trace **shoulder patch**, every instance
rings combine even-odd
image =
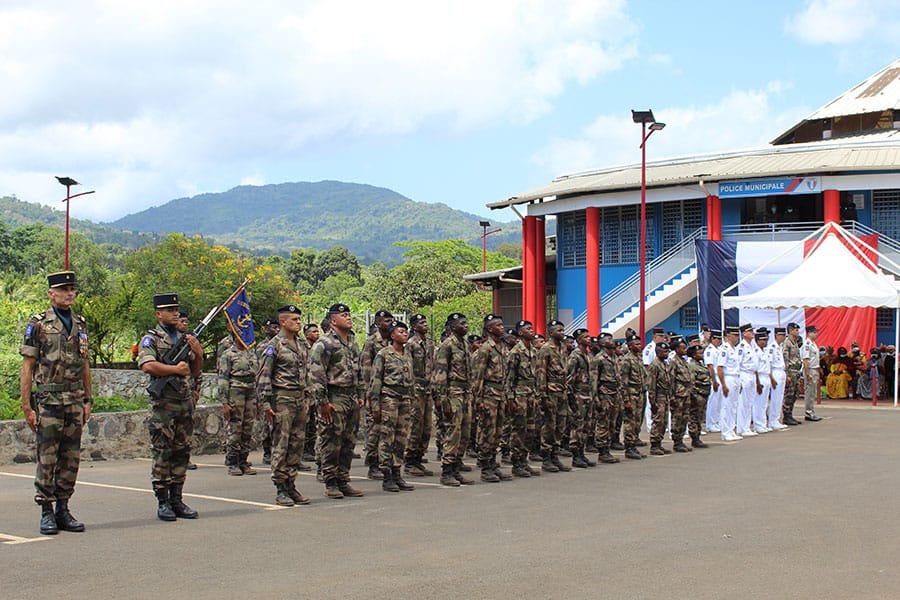
[[[151,347],[153,340],[152,336],[147,335],[142,339],[141,344],[142,347]]]
[[[274,356],[276,352],[274,345],[270,345],[266,347],[265,354],[267,356]]]
[[[24,336],[26,339],[31,337],[32,333],[34,329],[34,324],[30,322],[29,322],[26,327],[25,329]]]

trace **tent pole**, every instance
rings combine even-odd
[[[898,370],[900,367],[897,360],[898,356],[898,348],[900,348],[900,307],[895,310],[895,341],[894,364],[894,406],[896,409],[898,402]]]

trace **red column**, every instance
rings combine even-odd
[[[712,231],[709,239],[714,240],[722,240],[722,206],[720,197],[716,195],[713,195],[708,198],[711,201],[712,209],[711,221]]]
[[[535,330],[542,334],[546,334],[546,255],[545,222],[543,218],[537,218],[535,225],[535,236],[536,258],[535,264],[536,280],[536,284],[534,290]]]
[[[586,295],[587,317],[587,328],[591,335],[599,335],[601,323],[599,268],[600,264],[599,243],[600,239],[599,228],[600,216],[598,207],[587,207],[586,212]]]
[[[824,201],[824,222],[840,224],[840,194],[838,190],[825,190],[823,195]]]
[[[501,313],[500,290],[500,288],[492,289],[492,313],[500,315]]]
[[[527,319],[529,298],[528,287],[528,273],[530,268],[529,259],[529,248],[528,223],[527,218],[522,220],[522,302],[521,300],[522,308],[521,319]]]
[[[536,285],[535,272],[537,252],[535,241],[536,225],[536,217],[532,216],[526,216],[523,222],[524,231],[523,264],[523,319],[528,320],[534,323],[535,319],[534,293],[534,289]]]

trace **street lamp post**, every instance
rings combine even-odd
[[[639,279],[640,283],[639,314],[639,334],[643,339],[646,334],[646,250],[647,209],[646,204],[646,143],[649,137],[656,131],[663,130],[665,123],[656,122],[651,109],[644,111],[632,110],[633,122],[642,124],[641,161],[641,229],[639,254],[640,268]]]
[[[66,204],[65,239],[65,247],[64,270],[69,270],[69,234],[70,212],[70,200],[77,197],[95,193],[94,191],[88,191],[73,195],[70,192],[72,186],[79,185],[79,183],[70,177],[62,177],[56,176],[56,178],[62,185],[66,186],[67,192],[67,196],[65,200],[63,200]]]
[[[491,234],[496,233],[502,230],[502,228],[497,228],[488,232],[488,228],[492,225],[489,221],[480,221],[480,225],[483,229],[482,239],[483,245],[483,251],[482,272],[486,272],[486,237]]]

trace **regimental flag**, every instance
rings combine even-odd
[[[248,295],[246,289],[242,289],[239,295],[224,309],[225,317],[237,335],[235,342],[244,349],[251,348],[255,343],[255,338],[254,327],[250,308]]]

